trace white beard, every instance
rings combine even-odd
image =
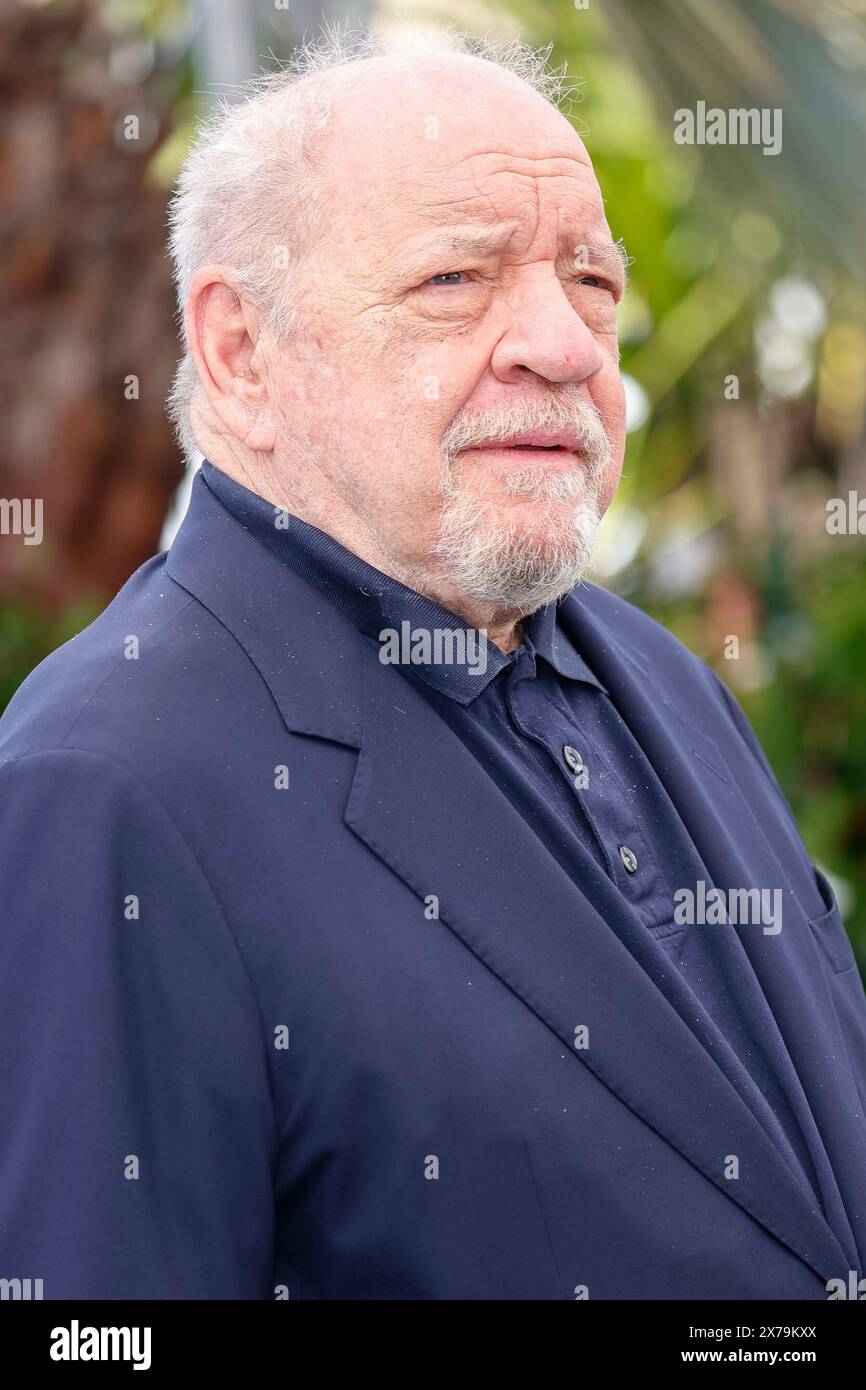
[[[511,517],[503,514],[503,504],[479,495],[454,478],[453,455],[458,449],[470,446],[479,435],[477,426],[467,446],[463,430],[447,449],[440,525],[435,554],[446,578],[475,600],[529,613],[563,595],[582,579],[590,563],[601,518],[600,491],[612,448],[598,416],[582,403],[567,414],[568,424],[579,426],[585,442],[580,467],[566,473],[550,473],[542,466],[513,471],[500,484],[512,496],[524,496],[533,504],[531,516]],[[500,437],[563,423],[561,410],[552,417],[516,420],[512,411],[507,424],[489,432]]]

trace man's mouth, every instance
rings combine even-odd
[[[462,450],[461,452],[481,452],[507,455],[513,458],[525,456],[532,457],[542,453],[552,457],[559,456],[570,461],[574,460],[577,456],[576,451],[560,445],[515,444],[490,443],[485,445],[475,446]]]
[[[552,457],[558,455],[572,461],[576,455],[582,452],[582,439],[578,430],[562,427],[536,429],[490,440],[464,452],[474,451],[532,457],[543,453]]]

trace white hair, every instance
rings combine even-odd
[[[198,450],[190,425],[190,406],[198,380],[183,328],[183,315],[191,279],[200,266],[217,263],[230,266],[239,289],[259,307],[269,328],[280,337],[287,337],[306,323],[301,273],[305,257],[320,249],[330,230],[329,208],[317,154],[317,138],[325,129],[338,90],[334,77],[351,79],[353,65],[364,62],[384,67],[408,63],[438,66],[443,58],[464,57],[488,63],[528,85],[559,111],[579,84],[565,82],[565,68],[552,70],[548,62],[553,43],[536,50],[516,37],[496,41],[459,32],[449,24],[444,30],[401,30],[396,38],[346,26],[325,26],[319,38],[301,43],[288,62],[245,83],[236,102],[222,98],[200,126],[182,169],[169,207],[171,253],[183,351],[168,398],[168,411],[185,454],[191,460]]]

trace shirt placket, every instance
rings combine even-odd
[[[641,907],[647,908],[660,889],[658,867],[649,844],[638,825],[631,800],[600,746],[598,736],[589,732],[592,721],[584,725],[547,696],[536,676],[534,655],[524,653],[506,682],[505,702],[510,721],[541,753],[541,760],[549,776],[555,778],[558,797],[570,813],[571,825],[577,820],[588,833],[597,857],[618,889],[642,916]],[[585,700],[595,697],[595,689],[580,692]]]

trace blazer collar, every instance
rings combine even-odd
[[[325,738],[357,748],[361,746],[360,668],[363,657],[362,643],[371,641],[319,591],[292,571],[221,503],[198,472],[193,482],[188,509],[165,561],[168,574],[202,604],[243,647],[267,685],[289,730]]]

